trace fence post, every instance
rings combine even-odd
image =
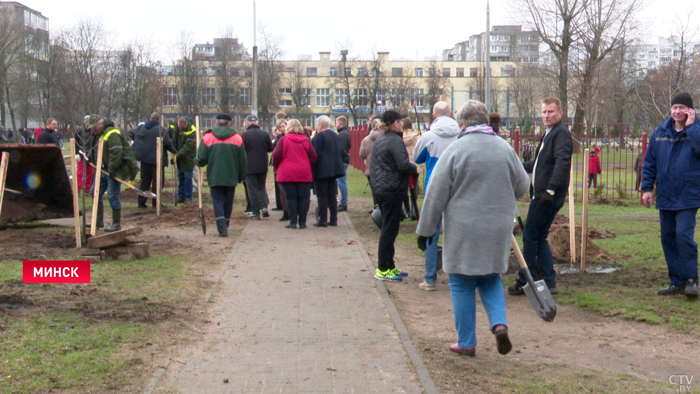
[[[517,155],[520,156],[520,133],[519,129],[515,129],[513,133],[513,147]]]

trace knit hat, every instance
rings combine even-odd
[[[671,106],[678,104],[684,105],[690,109],[694,108],[693,103],[693,101],[691,97],[688,93],[683,92],[677,94],[673,97],[671,102]]]

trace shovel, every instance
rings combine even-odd
[[[512,234],[512,248],[519,262],[521,268],[520,272],[522,272],[526,278],[527,282],[522,288],[536,312],[541,318],[547,322],[552,322],[556,315],[556,304],[545,282],[542,280],[535,282],[532,277],[520,249],[514,236]]]

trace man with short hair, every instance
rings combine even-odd
[[[678,93],[671,100],[671,117],[660,124],[651,135],[643,164],[641,188],[643,192],[642,203],[649,208],[653,199],[653,191],[656,186],[656,207],[659,211],[660,223],[661,241],[671,283],[668,287],[658,290],[658,295],[670,295],[683,294],[689,298],[698,298],[698,251],[694,236],[696,221],[696,214],[700,205],[700,144],[700,121],[696,118],[692,97],[687,93]]]
[[[53,118],[48,118],[46,122],[46,127],[39,135],[37,140],[37,144],[53,144],[60,148],[62,147],[58,139],[58,135],[56,131],[58,126],[57,121]]]
[[[523,163],[526,172],[533,174],[530,189],[531,200],[523,233],[523,255],[534,280],[544,280],[552,294],[557,294],[556,281],[556,273],[553,267],[553,258],[547,239],[550,227],[557,213],[564,205],[570,180],[571,158],[573,151],[573,144],[571,135],[568,128],[562,121],[563,113],[559,99],[549,96],[542,101],[542,118],[546,131],[537,148],[534,160]],[[524,294],[522,287],[527,283],[525,275],[521,272],[514,286],[508,287],[508,294],[515,296]]]
[[[350,163],[350,158],[349,153],[351,149],[351,137],[347,125],[347,117],[341,116],[336,118],[336,129],[338,134],[342,160],[344,164],[345,174],[341,177],[337,178],[337,183],[340,190],[341,198],[337,210],[340,212],[347,211],[348,197],[347,170]]]
[[[439,158],[449,145],[458,139],[460,128],[456,121],[452,117],[452,112],[448,103],[443,101],[439,101],[434,105],[432,113],[434,120],[429,131],[423,134],[417,142],[413,152],[413,157],[417,164],[426,164],[426,170],[424,190],[424,194],[427,194],[427,190],[431,174],[437,163]],[[435,232],[432,238],[432,242],[427,244],[424,252],[426,272],[423,282],[418,285],[420,289],[428,291],[436,291],[438,253],[438,243],[440,234],[442,219],[440,219],[437,224]]]
[[[337,207],[336,203],[337,195],[337,186],[336,179],[344,175],[345,171],[340,148],[338,135],[330,129],[330,118],[324,115],[317,118],[316,123],[316,129],[317,133],[312,142],[317,155],[317,159],[315,164],[312,169],[314,181],[314,188],[317,198],[319,210],[319,214],[318,221],[313,225],[318,227],[337,226]],[[328,220],[328,210],[330,210],[330,220]]]
[[[132,130],[129,134],[133,141],[132,150],[137,160],[141,162],[141,180],[139,190],[146,191],[150,189],[154,194],[157,190],[156,177],[157,171],[161,171],[162,176],[164,166],[167,166],[167,153],[163,152],[161,163],[156,163],[157,149],[157,138],[161,137],[164,151],[167,150],[174,154],[178,152],[174,147],[166,129],[160,125],[160,114],[156,112],[152,113],[149,121],[142,125]],[[138,208],[146,208],[147,197],[138,196]],[[155,209],[157,199],[153,197],[152,205]],[[163,175],[160,179],[164,179]]]
[[[242,183],[246,176],[247,166],[247,156],[243,144],[242,138],[230,127],[232,119],[229,114],[217,114],[217,127],[205,133],[202,138],[195,159],[195,164],[200,167],[206,166],[207,175],[219,236],[226,237],[232,211],[236,184]]]
[[[178,179],[178,203],[192,202],[194,163],[194,159],[196,155],[196,130],[190,119],[186,117],[182,117],[177,120],[177,125],[171,124],[169,130],[169,134],[177,153],[173,155],[173,161],[176,166],[176,170]]]
[[[273,150],[270,134],[259,127],[257,115],[250,115],[246,116],[245,125],[246,129],[241,135],[244,145],[247,157],[247,172],[246,179],[247,190],[251,203],[252,212],[249,217],[259,221],[262,217],[269,217],[268,208],[269,200],[266,188],[266,178],[268,170],[269,154]]]

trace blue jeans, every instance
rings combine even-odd
[[[193,173],[194,169],[187,171],[182,171],[179,164],[177,165],[178,187],[178,198],[182,200],[188,201],[192,201],[193,179]]]
[[[480,276],[469,276],[458,274],[450,274],[449,279],[455,319],[459,347],[466,349],[475,348],[477,343],[475,331],[476,319],[476,308],[475,289],[479,288],[480,297],[488,316],[491,332],[495,326],[501,324],[507,326],[505,299],[502,281],[500,274],[495,274]]]
[[[665,210],[660,210],[660,218],[661,240],[666,262],[668,267],[668,272],[672,285],[681,287],[685,285],[686,280],[691,279],[697,284],[698,278],[698,253],[697,244],[694,240],[694,234],[696,223],[696,218],[697,208],[677,211]]]
[[[424,276],[426,283],[431,284],[435,284],[437,279],[437,272],[438,250],[438,243],[440,235],[442,217],[437,224],[435,232],[432,238],[432,244],[426,244],[427,248],[424,253],[425,255],[425,263],[426,273]]]
[[[112,180],[108,175],[101,174],[101,178],[99,194],[98,199],[98,206],[103,206],[103,197],[106,191],[108,195],[108,200],[110,204],[111,209],[115,209],[117,210],[121,209],[120,196],[121,184],[117,182]],[[94,196],[94,187],[95,183],[93,179],[93,185],[90,190],[90,194]]]
[[[553,267],[553,257],[547,239],[550,228],[558,211],[561,209],[565,201],[565,196],[554,197],[553,203],[549,204],[545,204],[540,197],[531,201],[528,212],[525,227],[523,233],[523,256],[534,280],[544,280],[549,288],[556,287],[556,273]],[[522,286],[527,283],[525,275],[519,272],[519,281]]]
[[[337,178],[337,185],[340,190],[341,197],[339,205],[347,206],[348,202],[348,193],[347,174],[347,170],[349,166],[349,163],[344,163],[345,171],[345,176]]]

